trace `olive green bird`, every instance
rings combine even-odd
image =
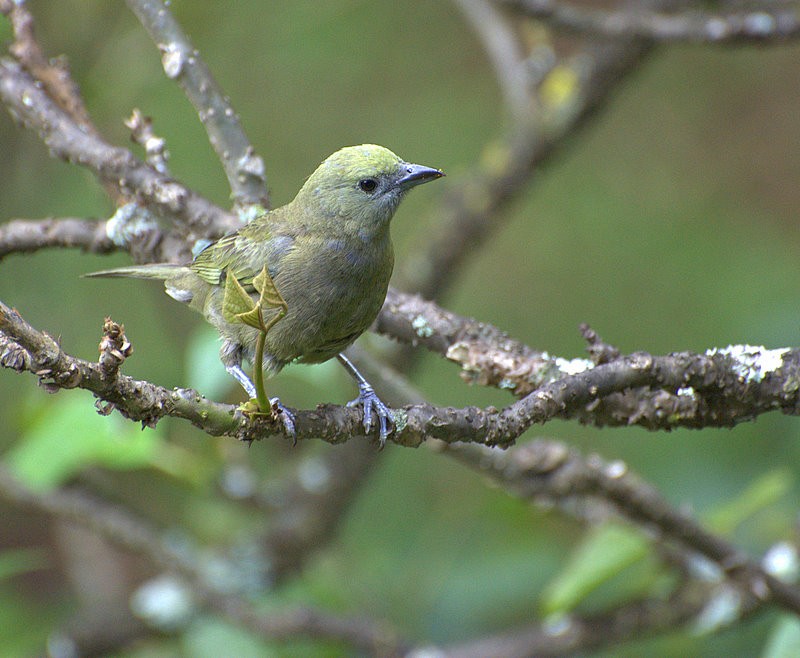
[[[92,273],[90,277],[128,277],[164,280],[167,294],[201,313],[219,331],[221,339],[220,359],[227,370],[253,399],[257,390],[242,368],[243,359],[253,362],[259,329],[240,322],[232,322],[224,317],[223,302],[227,277],[235,277],[256,305],[260,300],[252,282],[265,267],[286,306],[286,313],[266,333],[262,367],[272,376],[290,362],[321,363],[336,356],[358,384],[359,397],[350,404],[363,404],[363,425],[368,434],[376,416],[382,445],[391,430],[392,412],[378,397],[371,386],[342,352],[373,323],[385,300],[394,260],[389,224],[403,197],[412,187],[444,176],[439,169],[407,163],[385,147],[368,144],[343,148],[326,159],[309,177],[292,202],[267,212],[235,232],[205,247],[189,265],[157,264],[125,267]],[[294,418],[275,398],[271,403],[279,410],[287,432],[294,434]],[[278,311],[272,308],[262,308],[265,318]]]

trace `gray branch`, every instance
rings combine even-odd
[[[218,235],[234,229],[239,225],[236,219],[196,193],[174,180],[157,172],[153,168],[134,157],[127,149],[110,145],[96,135],[88,133],[51,99],[36,81],[14,60],[0,58],[0,98],[14,117],[36,132],[55,157],[89,168],[103,181],[114,181],[124,193],[157,211],[160,215],[178,218],[201,236]]]
[[[628,40],[612,43],[592,44],[577,57],[562,60],[559,66],[574,72],[576,83],[570,93],[556,103],[543,101],[537,97],[532,98],[530,106],[538,108],[529,118],[516,117],[512,125],[501,137],[486,144],[479,160],[470,167],[471,174],[449,185],[449,190],[435,210],[435,220],[432,231],[425,233],[424,239],[406,260],[400,273],[401,287],[419,293],[427,299],[436,299],[448,288],[468,254],[503,225],[506,206],[528,189],[537,168],[567,145],[566,137],[572,136],[609,100],[621,81],[645,60],[650,48],[642,40]]]
[[[172,15],[167,5],[161,0],[127,0],[128,7],[133,11],[161,52],[163,68],[167,77],[177,81],[196,110],[208,134],[210,143],[217,153],[228,179],[234,201],[240,207],[258,205],[268,208],[269,202],[264,162],[256,153],[247,138],[229,99],[225,96],[197,51]]]
[[[793,415],[800,414],[800,350],[781,349],[763,353],[732,349],[699,354],[684,352],[661,357],[638,353],[542,384],[526,396],[503,409],[470,407],[456,408],[418,404],[396,411],[396,429],[389,439],[400,445],[416,447],[428,439],[508,447],[530,427],[553,419],[592,418],[592,410],[606,398],[615,394],[636,395],[636,389],[671,392],[676,395],[698,396],[701,401],[687,415],[667,414],[659,407],[638,410],[626,423],[651,429],[717,427],[729,427],[774,410]],[[248,416],[234,406],[208,401],[191,389],[170,390],[116,373],[110,380],[101,366],[67,355],[52,338],[30,326],[18,313],[0,302],[0,365],[36,374],[47,389],[85,387],[101,400],[100,410],[109,414],[115,407],[125,417],[153,426],[164,416],[182,417],[212,435],[229,435],[248,442],[283,433],[282,425],[270,417]],[[297,440],[318,438],[330,443],[342,443],[363,434],[358,408],[322,404],[312,411],[292,410],[296,418]]]
[[[11,253],[30,253],[45,248],[78,248],[93,253],[108,253],[119,249],[107,236],[105,222],[73,218],[59,218],[57,219],[29,220],[16,219],[0,225],[0,260]]]
[[[752,3],[747,11],[716,13],[694,8],[683,9],[674,13],[655,11],[635,5],[624,9],[598,9],[587,6],[578,6],[559,0],[500,0],[501,3],[529,16],[546,21],[557,27],[579,32],[596,34],[612,38],[641,38],[662,42],[682,41],[712,43],[782,42],[800,36],[800,13],[796,4],[786,3],[781,7],[770,1]]]

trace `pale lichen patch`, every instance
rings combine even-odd
[[[713,356],[717,354],[728,356],[733,360],[733,370],[744,382],[760,382],[769,374],[781,368],[783,364],[783,355],[788,352],[789,348],[783,348],[770,350],[763,346],[745,345],[730,345],[724,348],[713,348],[706,351],[706,356]]]

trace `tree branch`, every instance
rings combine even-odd
[[[718,536],[707,531],[687,513],[675,509],[652,487],[629,472],[623,463],[608,464],[595,455],[585,459],[576,451],[556,442],[538,440],[505,452],[481,450],[474,446],[450,446],[445,449],[464,463],[502,483],[504,488],[527,500],[551,499],[562,502],[576,496],[598,498],[613,506],[622,517],[649,530],[657,531],[660,539],[676,544],[682,549],[701,555],[716,564],[727,577],[745,587],[746,591],[759,600],[770,601],[795,614],[800,614],[800,589],[767,573],[742,551]]]
[[[684,352],[661,357],[639,353],[598,365],[586,359],[565,359],[537,351],[509,337],[495,327],[449,312],[417,296],[404,294],[392,289],[375,325],[378,332],[411,344],[420,345],[461,365],[463,380],[508,390],[524,399],[508,408],[526,416],[534,408],[529,405],[530,398],[549,394],[550,389],[577,385],[572,402],[551,417],[578,419],[583,423],[601,426],[621,426],[638,425],[652,430],[685,427],[695,428],[732,426],[747,419],[750,410],[757,414],[778,408],[789,414],[799,414],[796,386],[799,377],[797,348],[769,350],[763,347],[743,345],[709,350],[704,354]],[[586,336],[596,342],[597,336],[584,326]],[[605,356],[615,353],[606,346]],[[597,395],[587,395],[593,389]]]
[[[570,615],[556,631],[546,624],[533,624],[527,627],[484,637],[474,641],[440,648],[436,654],[442,658],[484,658],[488,656],[502,656],[506,658],[544,658],[571,655],[618,645],[625,641],[636,640],[680,627],[698,614],[706,602],[704,589],[693,583],[680,588],[668,598],[653,598],[621,606],[609,612],[587,615]]]
[[[688,414],[668,416],[660,406],[639,410],[626,422],[651,429],[717,427],[728,427],[777,409],[791,415],[800,413],[800,350],[749,351],[742,346],[703,355],[686,352],[659,357],[638,353],[542,384],[535,390],[504,409],[468,407],[460,409],[419,404],[397,411],[395,432],[389,437],[396,443],[414,448],[431,437],[447,442],[464,442],[507,447],[533,425],[553,420],[580,417],[584,422],[591,421],[593,409],[605,398],[613,394],[635,395],[637,388],[672,391],[677,395],[699,395],[701,402]],[[51,337],[30,327],[19,314],[0,302],[0,332],[7,338],[0,346],[0,365],[33,372],[47,389],[84,387],[109,404],[99,407],[104,414],[115,408],[125,417],[153,426],[165,415],[183,418],[212,435],[226,435],[250,442],[283,432],[281,424],[268,417],[248,416],[233,406],[210,402],[191,389],[167,389],[118,374],[110,382],[100,366],[65,354]],[[359,409],[325,404],[312,411],[295,411],[297,439],[319,438],[329,443],[340,443],[362,434]]]
[[[502,225],[504,217],[503,209],[525,189],[535,171],[565,144],[565,138],[587,122],[609,98],[620,82],[644,60],[650,47],[641,40],[621,40],[616,43],[594,44],[579,56],[558,63],[559,74],[571,82],[563,86],[567,92],[557,96],[540,93],[548,84],[540,85],[539,94],[530,103],[537,110],[524,120],[518,118],[500,139],[488,143],[478,161],[471,166],[469,175],[456,184],[452,183],[435,212],[436,221],[431,232],[426,232],[424,241],[405,262],[400,273],[401,287],[419,293],[426,299],[438,299],[448,287],[466,256]]]
[[[237,425],[244,419],[232,406],[210,402],[191,389],[177,389],[170,391],[162,387],[117,373],[111,378],[107,377],[108,369],[101,363],[93,363],[73,357],[63,352],[55,340],[48,335],[33,328],[14,310],[0,302],[0,365],[22,372],[29,371],[38,376],[42,387],[51,392],[61,389],[82,388],[90,391],[106,405],[98,405],[99,412],[107,414],[116,408],[124,417],[140,422],[145,426],[153,426],[163,417],[168,415],[186,419],[212,435],[235,434]]]
[[[467,19],[473,29],[480,37],[494,70],[495,77],[500,86],[505,103],[516,123],[527,121],[531,111],[532,100],[529,87],[530,77],[526,68],[523,50],[506,16],[487,0],[455,0],[456,5]]]
[[[28,253],[51,247],[72,248],[77,247],[92,253],[109,253],[119,249],[107,235],[105,222],[75,218],[60,218],[56,219],[30,220],[15,219],[0,225],[0,260],[11,253]]]
[[[557,27],[573,31],[594,33],[609,38],[642,38],[662,42],[686,41],[700,43],[723,43],[727,44],[783,42],[800,36],[800,14],[796,6],[776,7],[774,2],[753,3],[747,11],[724,13],[713,13],[698,9],[685,9],[675,13],[665,13],[651,10],[638,6],[622,9],[598,9],[587,6],[575,6],[559,0],[499,0],[505,5],[520,13],[545,21]]]
[[[168,78],[176,80],[196,110],[208,134],[210,142],[222,164],[230,186],[235,203],[240,207],[256,204],[268,209],[269,201],[264,162],[256,153],[248,140],[233,108],[197,51],[172,15],[167,5],[161,0],[127,0],[128,7],[133,11],[161,52],[164,71]]]
[[[72,163],[87,167],[101,179],[115,181],[126,194],[153,209],[162,216],[177,217],[200,236],[218,235],[233,229],[239,225],[236,219],[199,195],[174,180],[159,173],[133,156],[128,150],[110,145],[97,136],[86,132],[65,112],[54,103],[36,81],[15,62],[8,59],[0,59],[0,97],[13,116],[38,133],[53,155]]]
[[[99,137],[99,133],[91,120],[77,86],[72,79],[65,58],[52,59],[47,57],[36,40],[33,19],[24,2],[16,2],[12,0],[0,0],[0,13],[7,16],[12,26],[15,39],[8,50],[14,57],[30,74],[34,78],[40,81],[44,90],[56,104],[87,132]]]

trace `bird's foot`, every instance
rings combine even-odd
[[[394,416],[391,409],[380,399],[369,384],[365,382],[359,384],[359,396],[347,404],[347,406],[355,406],[359,404],[363,405],[363,425],[366,433],[369,434],[373,423],[373,416],[378,420],[380,447],[384,447],[388,436],[392,430],[394,425]]]
[[[278,397],[270,399],[272,417],[276,420],[280,419],[286,432],[292,439],[294,445],[297,442],[295,426],[295,418],[293,413],[283,406]]]

